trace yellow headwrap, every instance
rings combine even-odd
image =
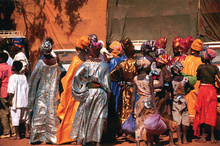
[[[83,49],[83,50],[88,48],[90,44],[90,37],[88,36],[83,36],[81,37],[77,40],[77,41],[75,46],[79,48]]]
[[[191,48],[196,51],[202,51],[202,47],[204,44],[200,39],[196,39],[196,41],[195,39],[191,45]]]

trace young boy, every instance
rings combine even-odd
[[[8,103],[8,99],[9,93],[8,95],[7,90],[8,86],[9,78],[12,74],[11,66],[6,63],[6,62],[8,59],[8,55],[5,53],[0,53],[0,120],[1,120],[4,131],[3,130],[3,135],[0,136],[0,138],[5,138],[10,137],[10,122],[9,117],[10,112]]]
[[[172,109],[173,121],[176,122],[177,122],[177,134],[178,138],[177,145],[181,145],[182,144],[181,140],[181,136],[180,132],[181,128],[180,125],[182,125],[183,135],[183,144],[185,144],[187,143],[186,134],[186,126],[189,126],[189,118],[188,113],[187,104],[185,96],[185,89],[187,84],[193,88],[193,85],[191,85],[187,77],[184,77],[181,73],[182,68],[183,70],[183,65],[179,62],[177,61],[172,64],[171,71],[173,75],[172,85],[173,89],[173,105]]]
[[[9,79],[8,89],[9,97],[9,106],[11,106],[12,124],[15,128],[16,135],[13,139],[13,140],[17,140],[20,139],[19,132],[19,121],[24,121],[25,123],[26,134],[25,135],[26,138],[29,137],[29,125],[28,104],[28,85],[27,80],[25,75],[21,73],[19,73],[23,66],[21,62],[19,61],[14,61],[12,68],[12,71],[14,71],[14,73]]]

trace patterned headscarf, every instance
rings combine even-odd
[[[167,54],[167,51],[166,50],[162,48],[158,48],[155,52],[154,54],[156,58],[160,55],[165,54]]]
[[[83,36],[81,37],[77,40],[77,41],[75,46],[82,49],[83,50],[87,49],[89,47],[90,43],[90,37],[88,36]]]
[[[181,37],[178,37],[174,38],[174,39],[172,43],[173,47],[177,47],[180,46],[180,41],[183,39]]]
[[[50,54],[52,50],[52,46],[50,42],[45,40],[44,41],[42,44],[40,48],[42,53],[45,55],[50,55]]]
[[[147,53],[153,50],[154,45],[154,41],[150,40],[148,40],[142,44],[141,47],[141,51]]]
[[[90,52],[89,55],[92,56],[96,56],[100,54],[100,52],[95,51],[102,48],[102,43],[100,42],[92,42],[91,45],[90,49],[89,47]]]
[[[96,34],[91,34],[89,35],[91,42],[98,42],[98,38]]]
[[[145,69],[152,63],[145,57],[141,57],[136,61],[135,66],[140,70]]]
[[[175,61],[171,66],[172,70],[177,74],[180,75],[181,70],[182,72],[183,67],[182,63],[178,62],[180,61]]]
[[[193,42],[193,37],[191,36],[189,36],[185,38],[180,41],[180,46],[183,50],[188,51],[190,49],[191,45]]]
[[[111,53],[114,57],[118,57],[123,54],[123,51],[121,43],[117,41],[114,41],[110,44],[109,49],[110,47],[113,51]]]
[[[22,48],[24,44],[24,42],[23,38],[14,38],[13,40],[13,44],[19,48]]]
[[[216,52],[208,47],[207,46],[205,51],[202,51],[201,55],[202,53],[202,58],[206,60],[211,60],[215,58],[216,56]]]
[[[154,46],[157,46],[155,47],[166,49],[166,45],[168,41],[169,40],[165,37],[161,37],[163,38],[159,38],[155,43]]]
[[[204,44],[200,39],[196,39],[196,41],[195,39],[191,45],[191,48],[196,51],[202,51],[202,47]]]
[[[123,49],[125,53],[125,55],[130,56],[128,55],[133,55],[134,53],[134,47],[132,43],[130,38],[129,37],[127,38],[126,39],[121,41],[121,44]]]
[[[159,55],[156,59],[156,61],[166,65],[169,64],[172,59],[172,57],[171,56],[166,54],[161,54],[163,55]]]

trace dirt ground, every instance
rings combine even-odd
[[[188,139],[189,143],[187,144],[183,144],[183,146],[219,146],[220,144],[220,132],[218,131],[216,131],[216,138],[218,141],[218,143],[213,144],[210,142],[210,138],[207,134],[207,139],[206,143],[200,143],[196,141],[198,140],[197,138],[193,136],[193,132],[189,129],[187,134],[190,139]],[[21,139],[19,140],[11,140],[8,138],[4,139],[0,139],[0,146],[30,146],[29,141],[30,140],[23,137],[25,136],[21,135]],[[131,141],[127,141],[125,137],[120,137],[115,140],[117,141],[107,142],[103,142],[102,141],[101,146],[133,146],[137,145],[135,143]],[[169,137],[166,135],[161,135],[160,137],[160,141],[158,145],[161,146],[169,145]],[[175,132],[173,136],[174,138],[174,142],[177,142],[177,136]],[[75,144],[61,144],[64,146],[72,146]],[[49,144],[40,144],[41,146],[44,145],[49,146],[53,146]],[[142,143],[141,143],[141,146],[145,145]]]

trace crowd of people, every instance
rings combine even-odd
[[[75,44],[77,53],[72,59],[71,64],[64,77],[60,68],[59,59],[52,51],[53,39],[45,39],[40,48],[43,55],[37,63],[28,80],[25,74],[29,71],[28,62],[26,57],[22,50],[23,45],[21,40],[17,39],[13,39],[13,48],[15,52],[14,62],[10,64],[8,63],[10,55],[6,53],[4,48],[1,48],[0,59],[0,105],[0,116],[4,130],[2,138],[10,137],[15,140],[20,139],[19,130],[19,124],[25,121],[25,137],[30,138],[29,144],[38,144],[42,143],[61,144],[72,143],[83,145],[90,143],[99,146],[102,141],[107,140],[114,141],[117,137],[124,136],[128,140],[134,141],[139,146],[143,142],[150,146],[154,142],[159,144],[159,135],[166,133],[169,135],[169,144],[174,145],[173,138],[173,134],[176,130],[178,139],[176,145],[187,144],[187,127],[193,124],[194,135],[200,137],[200,129],[203,136],[197,141],[202,142],[206,142],[205,131],[206,124],[211,126],[211,142],[216,143],[214,132],[214,128],[216,124],[217,110],[217,93],[216,89],[219,82],[220,75],[218,67],[211,64],[211,60],[216,57],[216,52],[208,47],[204,48],[204,43],[199,39],[194,39],[190,36],[184,38],[178,37],[174,38],[172,44],[174,56],[169,55],[166,49],[166,45],[168,40],[165,36],[155,41],[148,40],[141,45],[141,56],[136,54],[133,43],[129,37],[119,41],[113,41],[110,45],[105,48],[103,41],[99,41],[97,35],[93,34],[80,37]]]

